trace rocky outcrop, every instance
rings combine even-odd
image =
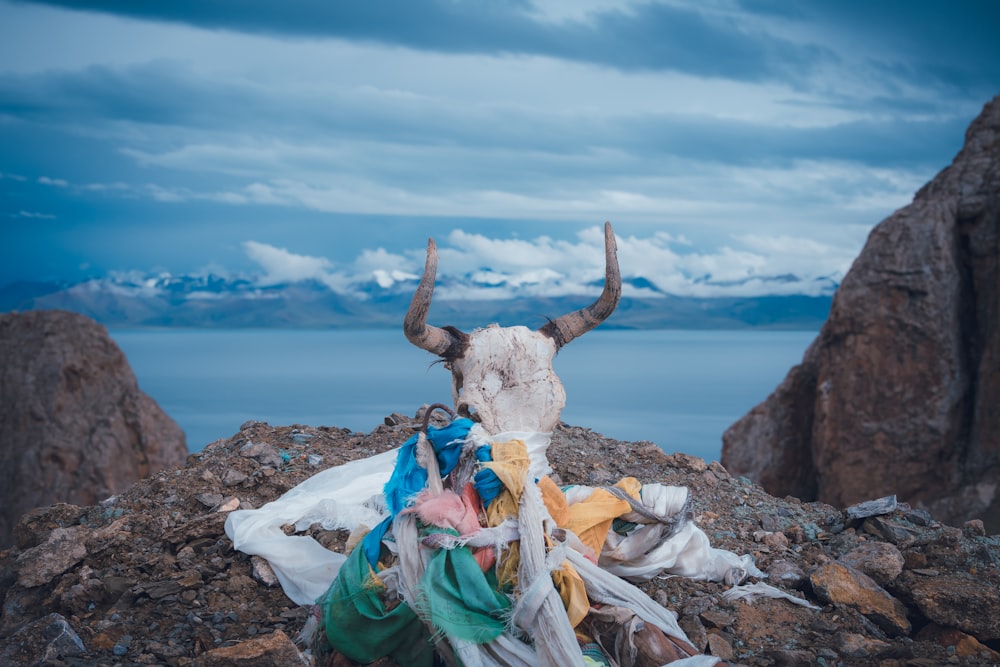
[[[992,533],[1000,530],[1000,201],[1000,96],[992,100],[967,130],[965,145],[952,163],[916,194],[913,202],[877,225],[835,296],[828,320],[804,357],[769,398],[732,426],[723,436],[722,462],[730,472],[752,478],[772,494],[819,500],[839,506],[890,493],[931,510],[940,519],[957,524],[974,517],[982,518]]]
[[[64,502],[89,506],[120,491],[136,481],[164,468],[183,464],[188,453],[183,432],[139,387],[123,353],[100,325],[83,316],[60,311],[0,314],[0,513],[0,547],[11,544],[17,519],[32,508]]]
[[[223,528],[229,511],[262,506],[322,469],[385,451],[415,434],[419,420],[394,417],[368,435],[330,427],[276,427],[249,421],[231,438],[211,443],[179,469],[157,473],[96,507],[60,505],[31,512],[18,524],[19,545],[0,554],[0,665],[168,665],[180,667],[301,665],[309,659],[291,642],[309,622],[310,606],[297,606],[285,596],[266,560],[235,551]],[[774,498],[744,478],[732,477],[721,465],[683,454],[667,455],[653,443],[620,443],[581,427],[558,426],[547,454],[561,484],[609,485],[626,476],[689,488],[692,515],[715,547],[753,556],[768,578],[742,591],[724,583],[662,576],[641,585],[655,602],[677,613],[680,626],[697,649],[734,664],[758,667],[781,665],[902,666],[1000,664],[1000,537],[987,537],[977,521],[961,529],[939,524],[925,512],[885,499],[842,510],[824,504]],[[285,529],[313,537],[329,549],[343,552],[350,537],[347,531],[326,531],[318,524]],[[323,664],[354,665],[341,655]],[[378,667],[396,664],[386,658],[373,663]]]

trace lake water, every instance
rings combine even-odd
[[[126,330],[110,332],[127,356],[142,389],[184,428],[192,452],[217,439],[235,434],[243,422],[253,419],[280,425],[340,426],[367,433],[393,411],[412,416],[422,403],[451,403],[449,373],[428,353],[411,346],[398,330],[345,331],[273,330]],[[562,420],[622,440],[651,440],[668,452],[681,451],[711,460],[720,458],[722,432],[770,394],[816,336],[815,331],[594,331],[564,347],[553,363],[566,388],[567,403]]]

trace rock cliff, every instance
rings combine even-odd
[[[188,453],[182,429],[139,389],[127,360],[102,326],[83,316],[60,311],[0,314],[0,513],[0,547],[11,544],[17,518],[33,508],[60,502],[91,505],[162,469],[183,463]]]
[[[965,144],[952,163],[916,194],[913,202],[876,226],[835,296],[828,321],[802,359],[770,397],[732,426],[723,436],[722,463],[731,473],[750,477],[776,496],[788,495],[843,506],[871,497],[893,493],[953,524],[978,516],[992,532],[1000,531],[1000,197],[1000,99],[991,100],[967,130]]]

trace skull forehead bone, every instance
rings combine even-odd
[[[605,223],[605,283],[602,293],[594,303],[580,310],[563,315],[534,331],[524,326],[502,327],[495,324],[466,333],[450,326],[438,328],[425,322],[432,298],[437,266],[437,250],[433,239],[429,240],[424,273],[404,322],[404,333],[413,344],[442,357],[452,374],[452,393],[456,411],[478,421],[487,432],[495,434],[510,431],[552,431],[558,423],[565,400],[565,391],[552,366],[552,360],[559,348],[597,326],[613,312],[621,297],[621,278],[617,261],[615,237],[610,223]]]
[[[566,398],[563,386],[552,367],[552,360],[557,350],[555,343],[551,337],[523,326],[502,328],[494,324],[469,333],[468,346],[463,356],[447,363],[452,373],[452,393],[456,410],[459,414],[475,417],[490,434],[511,431],[551,431],[557,423]]]

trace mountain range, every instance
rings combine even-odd
[[[109,327],[280,328],[375,328],[400,326],[417,283],[416,275],[373,276],[370,281],[352,284],[349,292],[335,290],[322,281],[310,280],[264,285],[260,280],[247,276],[146,274],[130,271],[73,283],[43,282],[17,282],[0,287],[1,312],[47,309],[59,309],[84,314]],[[718,329],[749,328],[818,329],[826,319],[836,283],[827,279],[819,296],[793,294],[702,298],[665,294],[640,277],[631,281],[615,314],[603,325],[608,328],[631,329]],[[430,321],[470,329],[488,324],[540,326],[548,319],[587,305],[596,297],[584,294],[551,296],[527,293],[512,293],[508,286],[483,283],[472,276],[442,278],[431,310]],[[771,282],[796,282],[794,275],[771,278]]]

